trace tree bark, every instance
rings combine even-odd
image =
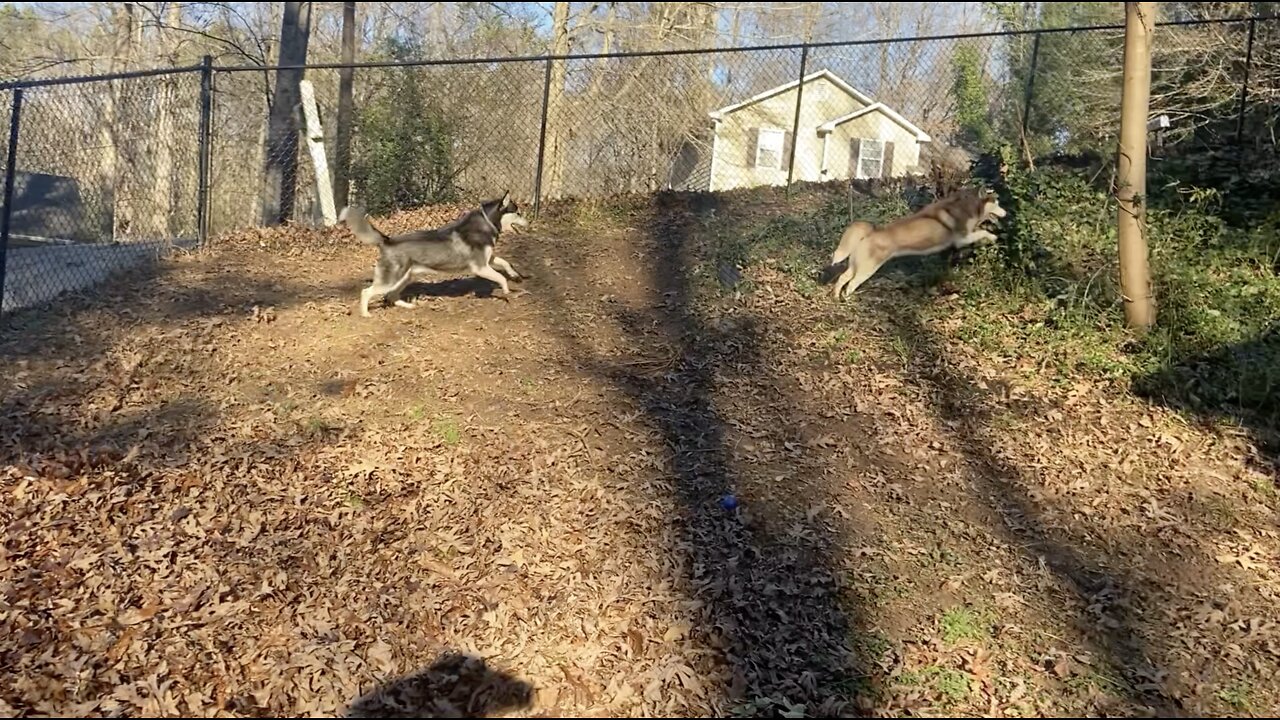
[[[352,130],[354,113],[353,90],[354,68],[344,66],[339,72],[339,90],[336,137],[334,179],[335,205],[341,209],[349,204]],[[356,2],[344,2],[342,26],[341,51],[341,63],[348,66],[355,62],[355,32],[356,20],[355,16]]]
[[[98,126],[102,151],[100,180],[104,202],[111,215],[110,226],[101,228],[109,235],[108,241],[114,240],[121,229],[128,231],[128,217],[122,218],[119,188],[121,159],[118,147],[119,102],[122,90],[122,81],[111,81],[106,84],[101,121]],[[113,46],[107,69],[108,74],[130,69],[139,21],[136,15],[135,3],[120,3],[111,7],[111,21],[113,37]]]
[[[272,104],[269,112],[261,216],[261,225],[272,226],[283,224],[292,216],[296,197],[300,116],[300,84],[304,70],[283,68],[305,64],[309,37],[312,2],[285,2],[280,35],[280,51]]]
[[[553,199],[560,197],[563,193],[565,144],[567,139],[565,96],[565,87],[567,76],[567,61],[553,61],[548,98],[548,117],[546,137],[547,176],[544,185],[544,196]],[[553,56],[567,55],[570,47],[569,30],[569,18],[570,2],[556,2],[553,11],[553,40],[551,50]]]
[[[1119,259],[1126,322],[1130,328],[1145,330],[1154,323],[1155,315],[1148,263],[1148,245],[1146,235],[1146,146],[1151,77],[1151,40],[1155,27],[1155,2],[1126,2],[1126,18],[1120,140],[1117,162],[1117,179]]]
[[[167,239],[172,239],[177,233],[177,216],[174,210],[174,194],[180,184],[174,174],[173,156],[175,143],[174,130],[175,103],[177,99],[177,76],[166,76],[158,84],[158,93],[154,126],[154,148],[155,168],[152,192],[152,219],[147,231],[161,234]],[[163,28],[158,31],[156,66],[177,66],[178,35],[181,24],[182,3],[172,1],[168,6]]]

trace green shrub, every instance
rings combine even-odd
[[[394,210],[453,201],[457,196],[453,158],[454,126],[444,108],[425,92],[421,70],[411,67],[399,67],[389,71],[389,82],[360,110],[353,151],[353,182],[358,195],[372,214],[381,214]],[[413,56],[412,48],[393,41],[388,52],[392,60],[402,60]]]
[[[1049,167],[1029,171],[1014,164],[1000,187],[1002,201],[1012,213],[1002,227],[993,265],[990,259],[970,273],[968,280],[985,283],[975,295],[1016,294],[1025,302],[1043,301],[1051,309],[1043,319],[1056,333],[1049,344],[1087,335],[1114,340],[1114,357],[1129,368],[1138,388],[1146,393],[1172,396],[1198,406],[1275,412],[1280,381],[1280,343],[1274,331],[1280,323],[1280,282],[1275,265],[1280,248],[1280,212],[1246,199],[1228,201],[1223,193],[1163,178],[1155,195],[1148,197],[1148,242],[1157,313],[1157,326],[1142,338],[1126,340],[1118,276],[1117,208],[1098,175]],[[1076,346],[1096,353],[1096,345],[1076,342]],[[1100,364],[1082,359],[1075,367]]]

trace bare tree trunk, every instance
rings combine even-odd
[[[567,61],[553,61],[548,99],[548,117],[546,137],[547,177],[544,187],[544,195],[552,199],[560,197],[563,193],[565,144],[567,139],[565,111],[565,87],[567,76]],[[569,16],[570,2],[556,2],[553,11],[553,39],[551,50],[553,56],[567,55],[570,47],[569,30]]]
[[[264,171],[261,223],[268,226],[283,224],[292,216],[296,197],[298,160],[300,100],[299,84],[305,72],[300,69],[278,69],[268,122],[268,133]],[[309,39],[311,2],[285,2],[280,37],[279,68],[305,64]]]
[[[352,130],[354,109],[353,94],[353,67],[343,67],[339,72],[339,89],[335,154],[334,183],[335,203],[338,208],[346,207],[349,202]],[[355,16],[356,2],[344,2],[342,26],[341,51],[341,61],[345,66],[355,62]]]
[[[818,27],[820,22],[823,11],[823,7],[822,3],[806,3],[804,13],[804,42],[810,43],[815,41]]]
[[[1126,323],[1131,328],[1145,330],[1154,324],[1155,317],[1148,264],[1148,245],[1146,235],[1146,145],[1151,76],[1151,47],[1156,18],[1156,2],[1127,2],[1120,140],[1117,168],[1119,259]]]
[[[174,134],[173,119],[173,104],[176,96],[173,79],[165,78],[157,84],[152,126],[153,170],[151,182],[150,216],[145,226],[147,235],[154,233],[168,239],[172,239],[174,228],[173,198],[172,193],[175,185],[173,155]]]
[[[718,14],[719,8],[717,3],[708,3],[704,10],[702,21],[701,45],[705,48],[712,48],[717,45],[718,29]],[[713,84],[715,80],[717,55],[709,53],[706,55],[705,78],[709,84]]]
[[[885,4],[879,3],[869,5],[875,24],[874,36],[877,40],[897,36],[901,24],[902,6],[895,3]],[[890,102],[888,96],[890,92],[890,43],[885,42],[878,45],[878,80],[876,93],[878,100]]]
[[[602,53],[606,55],[611,54],[613,47],[613,41],[615,33],[617,3],[610,3],[606,13],[606,17],[604,21],[604,36],[603,40]]]
[[[601,94],[601,90],[609,76],[610,61],[607,56],[612,52],[615,34],[616,12],[617,3],[609,3],[603,23],[603,36],[601,53],[604,57],[599,58],[596,71],[593,76],[590,90],[586,95],[593,103]]]
[[[741,39],[741,19],[742,11],[741,4],[735,4],[730,23],[728,47],[738,47]],[[733,71],[734,66],[742,62],[741,56],[747,53],[733,53],[726,55],[725,60],[728,70],[726,74],[726,84],[731,85],[737,76]]]
[[[127,227],[127,219],[121,217],[119,196],[120,160],[118,147],[119,101],[121,94],[121,81],[110,81],[107,85],[99,130],[99,137],[102,149],[100,182],[104,204],[109,210],[112,218],[109,232],[113,241],[123,221]],[[129,69],[131,62],[139,21],[135,14],[136,8],[134,3],[122,3],[111,7],[111,22],[114,39],[107,72],[114,73]]]
[[[159,84],[154,127],[154,173],[152,189],[152,211],[148,231],[161,234],[167,239],[172,239],[176,234],[177,226],[174,208],[174,193],[178,183],[174,173],[173,155],[175,142],[174,131],[174,106],[177,96],[177,76],[163,77]],[[170,2],[166,11],[165,27],[158,30],[157,49],[157,65],[176,65],[177,34],[181,25],[182,3]]]

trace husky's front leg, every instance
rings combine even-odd
[[[519,281],[523,279],[523,276],[513,269],[513,267],[504,259],[495,255],[490,259],[490,264],[508,276],[510,279]]]
[[[964,238],[954,246],[957,249],[963,249],[977,244],[983,241],[993,242],[998,239],[994,234],[984,229],[977,229]]]
[[[984,241],[993,241],[997,239],[995,235],[983,229],[978,229],[953,244],[947,251],[947,263],[949,269],[958,267],[968,259],[972,257],[972,248]]]
[[[494,255],[492,247],[486,247],[482,254],[478,253],[473,255],[470,265],[470,270],[476,276],[491,281],[498,285],[502,292],[501,298],[509,303],[512,297],[523,295],[525,291],[517,291],[513,294],[508,285],[507,278],[493,267],[495,260],[510,269],[509,264]]]

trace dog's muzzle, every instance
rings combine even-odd
[[[528,221],[519,214],[509,214],[503,216],[501,222],[501,229],[504,233],[513,231],[517,228],[527,228],[529,225]]]

